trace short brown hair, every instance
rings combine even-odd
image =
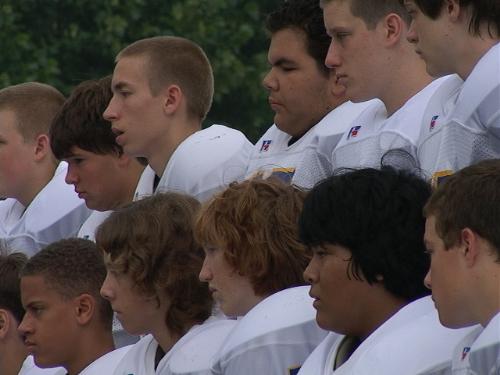
[[[248,277],[257,295],[265,296],[290,287],[304,284],[303,273],[310,259],[310,255],[304,245],[299,241],[298,222],[305,194],[295,188],[276,179],[265,180],[257,178],[239,183],[231,183],[229,188],[215,196],[204,205],[198,216],[195,226],[195,234],[200,243],[205,246],[215,246],[223,250],[225,258],[230,265],[241,274]]]
[[[85,81],[76,86],[54,119],[50,131],[51,147],[56,158],[61,159],[71,157],[72,147],[78,147],[83,150],[97,154],[121,155],[123,152],[122,147],[115,142],[115,136],[111,129],[111,123],[103,118],[103,114],[112,97],[111,86],[111,77],[107,76],[101,79]]]
[[[157,95],[162,89],[171,84],[177,84],[181,89],[187,100],[188,114],[201,120],[205,118],[212,104],[214,85],[213,72],[209,60],[201,47],[188,39],[170,36],[160,36],[139,40],[124,48],[117,56],[116,61],[126,57],[143,56],[147,58],[147,74],[152,95]]]
[[[21,277],[30,276],[41,276],[47,285],[58,293],[62,299],[69,300],[83,294],[90,294],[96,302],[99,314],[99,320],[105,328],[111,329],[113,313],[109,302],[100,296],[100,289],[106,276],[106,269],[100,252],[94,242],[80,238],[73,238],[55,241],[30,258],[21,273]]]
[[[461,230],[468,227],[486,240],[493,246],[498,255],[497,259],[500,263],[500,232],[497,227],[500,220],[500,160],[486,160],[474,165],[464,168],[448,178],[434,192],[424,208],[424,212],[427,217],[436,216],[436,232],[442,239],[447,249],[459,243]]]
[[[323,7],[327,4],[336,1],[350,2],[350,11],[354,16],[362,19],[366,24],[368,29],[374,29],[380,20],[390,13],[395,13],[405,21],[409,26],[411,19],[407,11],[399,0],[324,0],[320,0],[321,7]]]
[[[10,311],[19,323],[22,319],[24,314],[24,309],[22,305],[20,291],[20,277],[21,271],[27,261],[27,256],[22,253],[12,253],[7,256],[6,251],[2,250],[0,252],[0,308]]]
[[[65,98],[58,90],[51,86],[36,82],[29,82],[3,88],[0,92],[0,110],[11,110],[15,115],[18,129],[24,140],[34,140],[39,134],[48,134],[53,119],[64,103]]]
[[[193,198],[182,194],[168,192],[163,194],[158,194],[130,204],[112,213],[97,230],[96,241],[98,245],[110,259],[108,267],[119,273],[128,275],[140,293],[155,297],[158,302],[166,296],[171,304],[165,320],[166,325],[171,331],[182,335],[194,324],[203,322],[211,315],[212,301],[207,285],[199,281],[198,277],[203,261],[203,250],[196,242],[192,232],[194,216],[199,207],[199,202]]]

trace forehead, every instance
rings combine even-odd
[[[425,227],[424,241],[428,242],[439,239],[439,236],[437,235],[436,228],[436,217],[433,215],[429,215],[426,220]]]
[[[127,56],[120,58],[116,64],[113,74],[112,81],[112,88],[115,89],[117,85],[121,86],[126,85],[138,85],[142,83],[147,83],[147,70],[148,60],[147,56],[143,55],[139,55],[135,56]]]
[[[268,55],[270,62],[273,63],[280,59],[297,60],[308,58],[312,59],[307,50],[307,39],[304,31],[296,28],[285,28],[272,34]]]
[[[364,23],[360,17],[356,17],[352,14],[350,1],[338,0],[334,0],[324,5],[323,10],[325,25],[327,29],[338,26],[349,25],[355,21]]]
[[[23,305],[25,305],[33,301],[62,301],[62,296],[56,292],[54,288],[49,286],[44,276],[39,275],[35,275],[31,276],[22,276],[20,284],[21,294]]]

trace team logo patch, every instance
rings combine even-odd
[[[464,347],[462,353],[461,360],[463,361],[467,356],[471,349],[470,347]]]
[[[441,171],[435,172],[432,176],[431,181],[431,185],[434,189],[438,187],[440,185],[450,176],[454,173],[452,170],[443,170]]]
[[[429,130],[432,131],[433,131],[436,125],[437,120],[439,116],[437,115],[436,115],[432,117],[431,120],[429,127]]]
[[[358,135],[359,131],[361,128],[361,126],[354,126],[349,130],[348,134],[347,139],[354,138]]]
[[[261,147],[260,152],[264,152],[268,151],[270,146],[272,142],[272,140],[263,140]]]
[[[292,367],[288,369],[288,374],[291,375],[297,375],[299,373],[301,366],[295,366],[297,367]]]

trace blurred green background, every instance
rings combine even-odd
[[[215,76],[215,94],[214,103],[205,124],[218,123],[225,124],[241,130],[254,142],[272,122],[272,114],[267,103],[267,95],[261,84],[262,78],[268,68],[266,57],[269,42],[264,25],[266,14],[276,8],[282,0],[111,0],[107,1],[89,0],[0,0],[0,87],[33,80],[51,84],[67,95],[75,85],[84,80],[102,77],[112,72],[116,53],[130,43],[138,39],[158,35],[174,35],[186,37],[198,43],[206,52],[212,63]]]

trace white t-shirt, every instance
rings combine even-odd
[[[95,242],[95,234],[97,227],[114,211],[93,211],[91,214],[83,224],[78,233],[78,237],[90,240]]]
[[[225,341],[228,335],[234,328],[237,324],[237,320],[225,319],[217,319],[210,322],[206,322],[199,327],[194,335],[176,350],[171,356],[166,374],[171,375],[210,375],[213,358]]]
[[[220,350],[214,358],[212,369],[213,374],[235,375],[274,374],[296,374],[305,359],[323,339],[328,333],[318,327],[315,320],[316,312],[312,305],[312,299],[308,296],[309,286],[285,289],[270,296],[263,300],[238,321],[237,325],[230,334]]]
[[[92,212],[86,206],[84,200],[78,198],[72,187],[65,183],[67,164],[62,161],[57,168],[53,177],[49,182],[35,197],[28,207],[24,207],[21,203],[14,199],[10,198],[0,201],[0,239],[10,250],[23,252],[30,256],[34,254],[44,247],[51,243],[64,238],[75,237],[83,223]]]
[[[237,130],[221,125],[213,125],[191,135],[180,144],[173,153],[166,166],[155,192],[174,191],[190,195],[203,202],[219,191],[224,190],[232,181],[241,181],[245,175],[252,146],[244,134]]]
[[[342,129],[342,133],[339,133],[336,128],[325,123],[325,125],[318,125],[313,138],[304,153],[304,156],[291,183],[306,189],[310,189],[320,181],[332,175],[338,167],[337,154],[342,155],[343,145],[347,143],[356,145],[363,141],[368,135],[376,134],[380,126],[387,116],[385,107],[380,100],[377,99],[357,104],[363,106],[360,112]],[[363,163],[362,158],[366,157],[365,154],[358,154],[351,162],[357,166]],[[353,165],[345,165],[341,167],[347,167]]]
[[[439,141],[433,141],[434,145],[439,143],[439,154],[434,166],[428,167],[438,177],[453,173],[465,167],[485,159],[500,158],[500,43],[494,46],[481,58],[465,81],[455,100],[454,105],[442,122],[442,128],[439,132]],[[426,147],[425,143],[420,147]],[[433,144],[431,147],[436,148]]]
[[[355,104],[351,102],[345,102],[330,112],[317,124],[310,129],[301,137],[289,146],[292,136],[280,130],[276,125],[272,125],[257,142],[254,147],[251,155],[247,172],[247,177],[251,177],[260,172],[265,178],[269,175],[274,175],[288,182],[291,180],[302,161],[306,151],[314,140],[316,133],[320,128],[324,128],[333,139],[335,136],[339,137],[350,125],[355,118],[367,107],[368,103],[361,103]]]

